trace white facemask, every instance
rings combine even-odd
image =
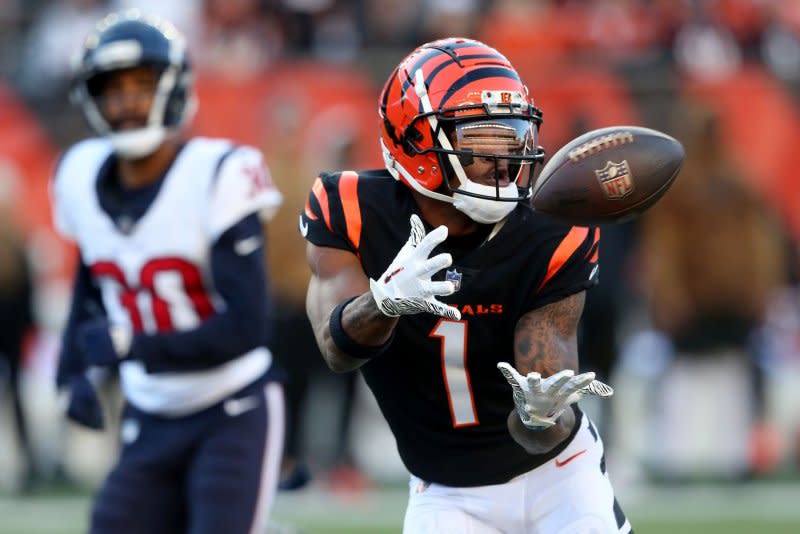
[[[147,126],[142,128],[114,133],[109,134],[109,138],[113,146],[116,153],[123,158],[136,159],[146,156],[152,153],[159,147],[166,137],[167,132],[165,128],[160,126]]]
[[[479,223],[486,224],[495,223],[503,219],[515,209],[517,202],[507,201],[501,201],[478,198],[453,192],[453,204],[455,208],[466,214],[473,220]],[[465,179],[460,188],[461,190],[486,196],[496,196],[496,188],[492,186],[479,184]],[[520,195],[515,183],[511,183],[499,189],[499,196],[503,198],[516,199]]]

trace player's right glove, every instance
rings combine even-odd
[[[447,252],[428,258],[433,249],[447,238],[448,232],[447,227],[442,225],[427,234],[420,218],[415,214],[410,217],[411,232],[408,240],[400,250],[388,268],[378,280],[370,279],[370,289],[377,306],[384,315],[394,317],[425,312],[456,320],[461,319],[459,310],[441,302],[434,297],[452,294],[456,289],[451,281],[431,281],[432,275],[452,264],[452,256]]]
[[[584,398],[590,396],[609,397],[613,395],[613,389],[603,382],[596,380],[593,371],[576,375],[573,370],[563,370],[545,379],[537,372],[532,372],[523,377],[513,366],[505,362],[499,362],[497,366],[511,386],[516,410],[523,424],[530,429],[543,430],[554,425],[566,408]]]
[[[101,404],[95,391],[94,387],[86,376],[82,374],[71,379],[68,384],[66,393],[68,394],[66,413],[67,417],[77,423],[94,430],[102,430],[104,426],[102,410]]]
[[[105,318],[100,318],[83,323],[78,329],[78,344],[88,365],[102,367],[113,366],[128,357],[132,340],[132,332],[128,327],[112,324]]]

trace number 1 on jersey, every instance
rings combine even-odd
[[[441,360],[444,382],[447,393],[452,422],[454,427],[472,426],[479,424],[472,392],[470,378],[466,368],[467,326],[466,321],[454,321],[441,319],[432,330],[428,336],[441,338]]]

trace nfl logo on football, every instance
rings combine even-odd
[[[446,272],[445,281],[449,281],[453,282],[456,292],[460,289],[461,285],[462,275],[461,273],[454,269],[455,270],[447,270]]]
[[[606,197],[610,199],[620,199],[625,197],[633,191],[634,187],[633,179],[631,173],[627,160],[624,160],[620,163],[608,161],[603,169],[595,170],[601,186]]]

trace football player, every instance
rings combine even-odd
[[[183,39],[171,24],[133,11],[108,15],[87,39],[75,76],[72,96],[98,136],[70,147],[60,162],[51,188],[57,229],[77,244],[81,254],[57,375],[58,385],[68,393],[68,417],[90,428],[103,428],[103,418],[94,387],[98,369],[118,369],[126,403],[121,426],[122,447],[118,461],[96,497],[91,518],[91,533],[257,533],[265,521],[275,492],[284,433],[283,392],[265,338],[269,320],[261,225],[282,202],[258,150],[222,139],[182,138],[181,131],[194,110],[192,75]]]
[[[594,425],[575,403],[587,395],[610,396],[613,390],[589,373],[579,374],[576,333],[587,289],[597,282],[599,229],[564,226],[534,213],[529,204],[534,167],[545,157],[537,142],[541,116],[512,64],[495,49],[474,40],[451,38],[424,44],[407,56],[389,76],[379,100],[385,170],[323,174],[315,181],[300,219],[300,230],[307,240],[307,258],[313,274],[307,294],[307,311],[328,367],[339,373],[360,368],[394,434],[402,461],[411,473],[409,500],[404,522],[404,533],[628,533],[632,529],[616,500],[606,471],[602,442]]]

